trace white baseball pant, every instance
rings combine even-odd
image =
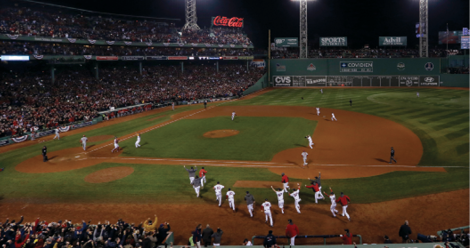
[[[301,200],[300,198],[299,200],[295,200],[295,207],[298,213],[302,213],[300,211],[300,207],[299,203]]]
[[[270,224],[270,226],[273,226],[273,223],[271,211],[265,211],[265,215],[266,221],[267,222],[269,218]]]
[[[334,217],[336,217],[336,213],[338,213],[338,210],[334,209],[336,208],[336,204],[332,204],[330,207],[330,211],[331,211]]]
[[[140,147],[140,141],[136,141],[135,146],[136,148]]]
[[[234,199],[230,199],[228,200],[229,202],[229,207],[233,209],[235,212],[235,206]]]
[[[348,213],[347,214],[347,209],[348,205],[344,205],[346,206],[342,206],[342,216],[345,216],[345,214],[347,218],[350,219],[350,217]]]
[[[303,163],[304,166],[307,165],[307,158],[303,158],[303,159],[304,165]]]
[[[190,183],[194,183],[193,182],[195,178],[196,177],[189,177]]]
[[[291,189],[290,188],[288,184],[288,182],[284,183],[283,184],[285,193],[286,192],[288,192],[287,189]]]
[[[278,205],[280,209],[281,209],[283,214],[284,214],[284,201],[278,201]]]
[[[247,207],[250,214],[250,217],[253,217],[253,212],[252,214],[253,210],[253,204],[248,204]]]
[[[197,195],[198,198],[199,196],[200,190],[200,186],[193,186],[194,189]]]
[[[86,142],[84,142],[82,144],[83,146],[83,150],[86,151]]]
[[[56,133],[54,138],[53,139],[59,138],[57,139],[60,140],[60,137],[59,133]]]
[[[291,246],[295,246],[295,239],[297,235],[295,235],[295,236],[290,238],[290,244]]]
[[[309,142],[309,146],[312,150],[314,148],[312,146],[315,144],[313,142]]]
[[[318,199],[325,199],[321,192],[322,191],[319,191],[315,192],[315,203],[318,203]]]
[[[334,121],[332,120],[337,121],[336,117],[334,116],[332,116],[331,119],[331,121]]]
[[[216,194],[216,198],[219,202],[219,208],[221,206],[222,202],[222,194]]]

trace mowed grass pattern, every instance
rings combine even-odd
[[[248,100],[229,103],[233,105],[275,105],[306,106],[347,110],[378,116],[392,120],[405,126],[414,132],[421,140],[425,151],[419,165],[428,166],[469,166],[469,91],[461,90],[422,88],[423,89],[409,88],[325,88],[322,95],[318,89],[291,88],[293,89],[276,89]],[[353,102],[353,107],[349,106],[350,98]],[[415,96],[418,90],[421,97]]]
[[[234,160],[270,161],[275,154],[287,149],[305,145],[305,135],[314,133],[317,122],[301,118],[273,117],[237,117],[234,121],[229,116],[201,119],[185,119],[151,131],[142,135],[141,148],[135,149],[135,139],[130,139],[120,143],[123,150],[122,156],[149,157],[180,158]],[[207,138],[202,135],[209,131],[224,129],[238,130],[240,134],[222,138]]]

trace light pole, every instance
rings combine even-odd
[[[428,57],[428,29],[429,31],[428,24],[428,0],[419,0],[419,28],[420,32],[419,43],[419,53],[420,57]]]
[[[300,2],[300,16],[299,31],[300,29],[299,36],[299,58],[304,59],[308,58],[308,41],[307,10],[307,2],[310,1],[314,1],[312,0],[290,0],[292,1],[296,1]]]
[[[185,0],[185,8],[186,22],[184,26],[183,25],[183,30],[199,30],[200,28],[197,24],[196,4],[196,0]]]

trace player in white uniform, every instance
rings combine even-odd
[[[317,115],[318,117],[320,114],[320,108],[317,107],[316,109]]]
[[[307,161],[308,153],[304,150],[301,154],[301,155],[303,158],[303,166],[306,166],[308,164]]]
[[[332,114],[331,121],[334,121],[332,120],[337,121],[336,117],[335,116],[333,112]]]
[[[235,111],[232,112],[232,118],[231,116],[232,121],[233,121],[236,115]]]
[[[419,92],[416,93],[416,94],[419,99],[420,94],[419,96]]]
[[[282,212],[283,215],[284,213],[284,200],[283,196],[284,194],[284,190],[278,188],[277,192],[273,187],[274,186],[271,186],[272,190],[276,193],[278,200],[278,205]]]
[[[86,143],[88,139],[87,138],[84,134],[82,138],[81,137],[81,141],[83,148],[83,150],[86,151]]]
[[[60,139],[60,134],[59,133],[60,131],[58,127],[55,129],[55,137],[52,139],[56,139],[56,137],[59,141]]]
[[[176,103],[172,102],[172,109],[174,112],[175,108],[175,104]]]
[[[235,192],[230,189],[232,188],[229,188],[226,194],[227,199],[229,202],[229,206],[235,213],[235,207],[234,198]]]
[[[323,90],[321,89],[320,88],[321,94],[323,94]]]
[[[338,214],[338,210],[336,210],[336,197],[333,191],[330,186],[330,195],[329,195],[331,202],[330,211],[332,212],[333,216],[333,217],[337,217],[336,214],[337,212]],[[323,192],[327,197],[327,193],[323,191]]]
[[[262,204],[261,205],[262,209],[261,211],[265,213],[266,223],[268,222],[268,218],[270,222],[270,226],[273,227],[273,222],[271,210],[270,210],[272,206],[270,202],[269,202],[267,198],[266,198],[264,203]]]
[[[306,138],[307,138],[309,142],[309,146],[312,150],[314,148],[312,147],[314,144],[310,135],[307,135]]]
[[[141,147],[140,144],[141,138],[139,132],[137,135],[137,141],[135,142],[135,146],[136,148]]]
[[[215,191],[216,197],[216,201],[219,201],[219,207],[221,206],[222,202],[222,189],[225,187],[219,183],[221,182],[217,182],[217,183],[218,184],[213,187]]]
[[[119,144],[118,146],[119,139],[116,137],[115,136],[114,143],[114,147],[111,151],[113,154],[116,149],[119,153]]]
[[[290,194],[289,195],[294,198],[295,202],[295,207],[297,211],[300,215],[301,211],[300,213],[300,207],[299,203],[301,200],[299,195],[300,191],[300,186],[301,185],[297,184],[298,185],[298,189],[293,189],[293,192]]]

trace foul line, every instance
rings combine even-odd
[[[151,128],[146,131],[138,132],[139,133],[145,133],[165,126],[180,120],[193,116],[197,114],[214,108],[221,105],[230,102],[238,100],[236,99],[228,101],[224,102],[223,102],[214,106],[212,106],[206,109],[201,110],[197,112],[187,115],[171,121],[170,122],[166,122],[162,124],[160,124]],[[105,147],[113,145],[115,143],[108,143],[110,144],[103,145],[97,148],[85,152],[85,154],[99,150]],[[132,135],[132,136],[125,138],[121,139],[121,141],[124,141],[131,138],[135,137],[137,135]]]

